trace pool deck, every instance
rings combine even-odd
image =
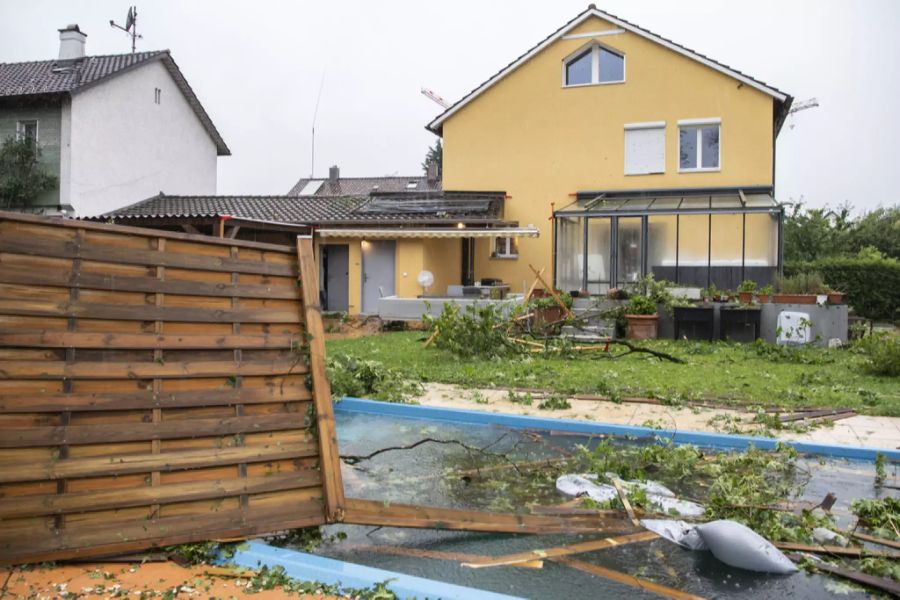
[[[425,392],[414,400],[424,406],[538,417],[544,419],[579,419],[621,425],[659,427],[672,430],[723,433],[727,424],[744,434],[752,434],[754,414],[739,409],[681,408],[650,404],[570,399],[571,409],[549,411],[537,409],[537,399],[531,407],[509,402],[507,390],[462,388],[454,385],[429,383],[425,385]],[[825,444],[832,444],[881,449],[900,449],[900,418],[858,415],[836,421],[831,425],[819,426],[805,432],[786,430],[775,432],[777,439]],[[710,419],[719,418],[718,424],[711,424]]]

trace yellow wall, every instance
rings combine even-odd
[[[396,274],[395,292],[400,297],[416,297],[422,293],[422,288],[417,281],[418,274],[425,268],[425,258],[422,240],[416,239],[397,239],[396,244],[396,258],[395,262]]]
[[[592,40],[558,40],[493,86],[443,123],[443,186],[449,190],[505,190],[511,197],[506,200],[505,218],[540,228],[540,239],[519,239],[519,259],[514,261],[490,260],[491,242],[480,239],[476,245],[476,277],[501,277],[516,289],[533,278],[528,263],[552,273],[552,239],[551,202],[559,209],[572,202],[576,191],[593,190],[772,185],[773,137],[773,98],[734,79],[632,33],[598,37],[598,41],[626,55],[625,83],[562,88],[562,60]],[[721,118],[721,171],[678,174],[678,123],[679,119]],[[664,174],[624,176],[624,124],[653,121],[666,121],[666,170]],[[610,29],[615,26],[593,17],[572,32],[579,33]]]
[[[434,284],[429,290],[430,295],[446,295],[448,285],[461,284],[461,264],[462,258],[461,253],[462,241],[458,239],[422,239],[425,255],[424,267],[433,273],[435,280]]]

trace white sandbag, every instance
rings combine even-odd
[[[704,507],[696,503],[676,498],[673,492],[661,484],[652,481],[644,482],[618,480],[627,494],[635,489],[640,489],[645,492],[651,509],[657,512],[692,517],[698,517],[703,515],[705,511]],[[596,482],[598,476],[591,474],[569,474],[560,476],[557,480],[556,486],[559,491],[570,496],[586,496],[599,503],[605,503],[618,497],[618,493],[613,486]],[[606,475],[611,479],[615,478],[615,474],[611,473]]]
[[[597,475],[586,474],[582,475],[574,474],[567,474],[559,477],[556,482],[556,486],[559,491],[567,495],[578,497],[579,496],[586,496],[599,503],[605,503],[617,497],[617,492],[612,486],[596,483]]]
[[[708,548],[706,544],[699,535],[694,525],[678,520],[654,519],[643,519],[639,522],[643,527],[689,550],[707,550]]]
[[[752,571],[781,574],[786,574],[798,571],[796,565],[774,546],[755,532],[742,524],[728,520],[719,520],[697,526],[697,531],[714,556],[724,563],[734,567]]]
[[[823,545],[829,545],[845,547],[849,545],[849,540],[844,536],[827,528],[819,527],[813,528],[813,540],[817,543]]]

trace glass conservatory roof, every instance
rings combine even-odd
[[[781,206],[769,191],[730,189],[728,190],[672,190],[640,192],[578,192],[576,201],[554,213],[559,216],[616,215],[629,214],[684,213],[696,212],[700,213],[719,212],[739,213],[744,212],[763,212],[780,210]]]

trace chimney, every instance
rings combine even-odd
[[[329,168],[329,183],[333,184],[337,184],[340,177],[340,173],[338,165],[334,165]]]
[[[85,57],[85,44],[87,35],[81,32],[77,24],[71,24],[63,29],[59,29],[60,39],[59,61],[66,61],[77,60]]]
[[[427,180],[430,184],[435,184],[438,180],[438,164],[434,161],[432,161],[427,164],[426,174]]]

